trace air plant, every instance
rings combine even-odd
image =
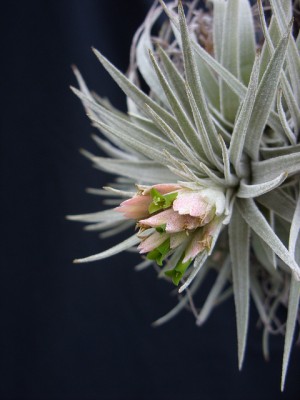
[[[215,307],[233,293],[236,313],[239,368],[243,362],[247,336],[250,295],[256,307],[263,325],[263,352],[267,359],[269,333],[281,332],[285,334],[281,386],[283,390],[296,325],[300,320],[299,306],[300,284],[300,197],[299,193],[300,149],[298,138],[300,123],[300,39],[293,27],[293,3],[289,0],[269,0],[268,17],[260,0],[252,8],[248,0],[212,0],[204,10],[198,8],[196,2],[187,3],[187,17],[181,3],[159,4],[155,3],[134,38],[129,71],[126,77],[95,49],[96,56],[127,96],[128,114],[118,111],[107,101],[90,92],[76,69],[80,90],[72,88],[82,102],[94,127],[101,131],[102,136],[93,138],[107,157],[99,157],[83,151],[98,169],[118,175],[113,186],[102,189],[93,189],[94,193],[113,198],[118,207],[90,214],[68,217],[73,220],[91,223],[90,229],[102,231],[104,237],[129,229],[132,233],[126,240],[98,254],[74,261],[78,263],[100,260],[136,246],[143,259],[137,269],[158,265],[159,276],[179,285],[179,304],[156,323],[164,323],[184,308],[198,290],[209,270],[216,270],[217,277],[205,302],[199,309],[192,303],[198,326],[204,322]],[[164,11],[169,19],[163,23],[157,37],[152,34],[153,26]],[[278,308],[287,308],[287,322],[279,320]],[[139,82],[140,76],[150,88],[144,92]]]

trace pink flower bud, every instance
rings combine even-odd
[[[126,218],[131,219],[139,220],[146,217],[150,215],[148,209],[152,201],[152,198],[150,194],[151,189],[153,188],[160,192],[162,195],[170,193],[175,191],[181,189],[181,186],[174,184],[158,184],[153,186],[139,186],[139,192],[133,197],[129,199],[122,202],[119,207],[115,208],[116,211],[123,213]]]
[[[177,212],[171,208],[164,211],[158,213],[146,219],[142,220],[138,223],[140,227],[150,227],[157,228],[161,226],[165,226],[165,231],[168,233],[174,233],[189,230],[193,230],[202,225],[202,220],[198,218],[187,215],[181,215]]]
[[[123,213],[126,218],[131,219],[139,220],[139,219],[147,217],[149,215],[148,210],[148,208],[152,200],[151,199],[150,195],[140,195],[138,194],[133,197],[121,203],[119,207],[115,208],[115,212],[116,211]]]
[[[162,234],[155,231],[156,232],[153,232],[147,237],[139,244],[138,249],[141,254],[146,253],[147,253],[153,250],[163,243],[169,236],[167,233],[162,233]]]

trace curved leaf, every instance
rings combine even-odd
[[[250,185],[246,184],[243,180],[241,180],[238,192],[237,193],[237,197],[244,198],[252,198],[260,196],[274,189],[284,182],[284,180],[288,177],[287,173],[282,173],[282,174],[270,181],[265,182],[260,184],[256,184]]]
[[[110,257],[134,246],[139,243],[140,243],[141,239],[138,238],[137,235],[134,235],[120,243],[114,246],[109,249],[94,255],[84,258],[80,259],[76,259],[72,262],[77,263],[82,263],[91,262],[99,260]]]

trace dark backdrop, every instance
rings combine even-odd
[[[264,363],[261,352],[261,332],[256,326],[257,314],[253,311],[245,364],[242,372],[238,372],[233,304],[231,300],[218,309],[202,328],[197,328],[190,313],[184,312],[176,319],[161,328],[152,328],[151,323],[177,303],[170,294],[171,286],[157,279],[154,271],[134,272],[134,255],[122,254],[106,261],[85,265],[72,265],[72,259],[96,253],[110,245],[108,241],[100,242],[96,233],[82,232],[82,225],[65,220],[65,215],[96,211],[102,207],[97,197],[85,193],[85,187],[100,187],[109,181],[109,177],[92,169],[88,161],[78,153],[80,147],[96,150],[90,138],[92,131],[79,101],[69,90],[69,84],[76,84],[69,65],[77,64],[89,85],[102,95],[110,98],[114,104],[124,109],[124,97],[99,64],[90,49],[92,45],[100,50],[122,70],[126,70],[131,38],[144,17],[151,1],[122,1],[82,0],[38,1],[1,2],[0,40],[1,118],[0,166],[1,182],[1,264],[0,395],[0,399],[173,399],[206,400],[299,399],[299,349],[293,352],[285,395],[280,394],[279,387],[283,338],[273,338],[271,342],[271,362]]]

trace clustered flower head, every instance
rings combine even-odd
[[[155,261],[161,267],[164,260],[174,254],[177,261],[172,263],[173,268],[166,271],[165,275],[171,277],[174,284],[178,285],[184,274],[196,256],[205,251],[210,253],[213,240],[217,235],[224,216],[225,208],[225,196],[221,189],[203,188],[196,191],[174,184],[160,184],[149,187],[139,187],[138,193],[132,198],[121,203],[116,210],[124,214],[125,218],[136,219],[139,230],[137,235],[141,240],[138,249],[141,254],[147,253],[147,259]]]
[[[91,193],[101,195],[113,208],[68,218],[89,223],[87,230],[100,230],[102,239],[130,229],[131,236],[107,250],[75,262],[97,261],[134,247],[143,259],[136,269],[159,265],[159,278],[167,279],[179,286],[179,304],[155,323],[159,324],[167,321],[190,304],[198,325],[202,324],[216,307],[233,294],[236,312],[239,367],[243,364],[247,338],[250,296],[257,309],[263,326],[263,354],[269,358],[268,334],[281,332],[285,337],[281,385],[283,389],[296,326],[300,319],[299,305],[300,291],[300,148],[299,140],[300,114],[300,37],[292,18],[297,1],[270,0],[267,15],[262,0],[252,7],[249,0],[210,0],[204,10],[197,7],[197,2],[171,2],[167,4],[160,0],[158,5],[156,1],[133,40],[129,70],[126,77],[95,49],[96,56],[127,96],[128,114],[121,113],[106,100],[90,92],[79,73],[75,70],[80,89],[72,89],[81,100],[94,127],[101,131],[101,137],[94,136],[96,143],[107,156],[99,157],[83,151],[98,169],[117,175],[114,183],[104,189],[90,189]],[[200,307],[193,303],[192,295],[201,289],[201,284],[211,272],[216,274],[216,279],[206,300]],[[167,17],[158,34],[153,34],[153,26],[164,13]],[[287,310],[287,320],[281,320],[277,312],[283,305]],[[140,76],[150,88],[147,94],[141,89]]]

